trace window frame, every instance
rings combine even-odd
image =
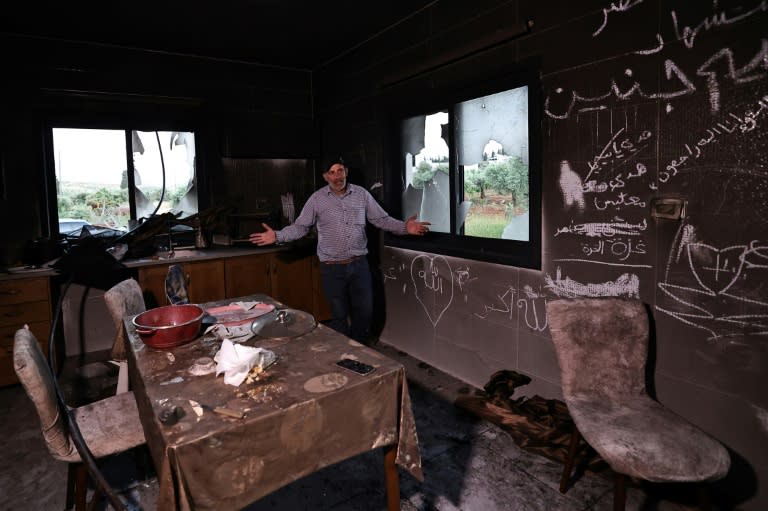
[[[127,175],[129,191],[128,195],[131,221],[136,221],[135,184],[134,164],[132,150],[131,131],[183,131],[195,133],[195,184],[197,189],[198,211],[204,210],[207,206],[205,190],[207,181],[203,169],[203,154],[201,149],[200,128],[196,122],[177,122],[153,118],[145,120],[117,120],[100,118],[97,114],[93,118],[73,117],[65,116],[48,119],[44,124],[43,131],[44,161],[45,209],[43,217],[49,223],[42,229],[52,236],[59,234],[58,223],[58,196],[56,181],[56,171],[53,129],[88,129],[121,131],[125,133]]]
[[[451,207],[451,225],[454,230],[456,220],[455,209],[462,199],[459,195],[461,188],[460,179],[462,175],[457,163],[457,148],[454,138],[455,106],[462,102],[524,86],[528,87],[529,183],[529,240],[525,241],[474,237],[459,234],[432,232],[423,237],[399,236],[384,232],[384,245],[394,247],[540,270],[542,257],[541,232],[541,129],[541,82],[535,70],[528,69],[457,89],[436,92],[431,90],[423,95],[432,99],[420,102],[413,101],[394,110],[390,108],[387,121],[386,134],[388,160],[385,168],[386,202],[387,209],[400,219],[402,212],[402,196],[406,186],[402,161],[404,150],[400,141],[401,122],[408,118],[443,111],[449,113],[449,168]]]

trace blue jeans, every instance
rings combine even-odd
[[[329,303],[332,317],[327,326],[363,344],[368,342],[372,320],[373,310],[373,296],[372,279],[367,259],[364,255],[348,264],[330,264],[320,263],[323,291]]]

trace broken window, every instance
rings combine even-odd
[[[137,219],[167,212],[178,213],[181,218],[198,212],[197,193],[195,185],[195,141],[193,131],[138,131],[113,129],[51,128],[59,232],[66,233],[70,225],[90,225],[119,230],[128,230],[130,224]]]
[[[501,259],[508,259],[504,254],[516,248],[514,241],[524,245],[528,254],[537,254],[519,264],[534,268],[538,263],[540,212],[531,210],[538,198],[530,199],[538,175],[531,167],[531,92],[527,83],[501,91],[472,97],[423,114],[406,116],[399,123],[401,184],[400,211],[404,219],[415,215],[421,220],[431,222],[432,239],[441,243],[460,241],[466,247],[474,245],[481,251],[497,252]]]

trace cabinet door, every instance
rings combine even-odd
[[[47,358],[48,339],[51,328],[51,308],[48,276],[39,278],[15,279],[0,282],[0,386],[19,383],[13,365],[13,346],[15,332],[25,324],[29,325],[30,329],[37,339],[44,354]]]
[[[226,298],[235,298],[253,294],[264,294],[270,296],[272,291],[271,280],[271,266],[272,254],[260,254],[230,258],[225,260],[226,292]]]
[[[291,261],[282,259],[275,254],[272,264],[272,297],[289,307],[313,313],[313,292],[311,262],[311,257]]]
[[[185,273],[189,276],[188,287],[189,299],[191,303],[201,303],[225,299],[225,282],[224,261],[220,259],[216,260],[191,262],[183,265]]]
[[[144,294],[147,309],[168,305],[169,303],[166,296],[165,289],[165,281],[168,271],[168,265],[154,265],[140,268],[138,271],[138,282]]]
[[[311,258],[312,274],[313,308],[313,314],[317,321],[325,321],[331,319],[330,307],[322,289],[322,280],[320,272],[320,263],[316,255]]]

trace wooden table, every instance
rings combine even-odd
[[[160,488],[157,509],[239,509],[291,482],[329,465],[370,450],[383,447],[388,510],[398,510],[400,504],[398,465],[419,479],[423,479],[417,437],[403,365],[322,325],[298,338],[254,338],[244,344],[271,349],[279,358],[255,381],[242,383],[239,387],[224,384],[222,374],[193,375],[189,370],[199,358],[214,356],[222,343],[209,335],[170,350],[155,350],[145,345],[135,331],[129,317],[125,320],[130,375],[148,445],[157,470]],[[334,365],[341,357],[354,358],[377,367],[372,373],[362,376]],[[163,424],[159,416],[170,407],[180,407],[184,413],[175,424]],[[217,406],[243,414],[241,419],[210,411]],[[257,300],[282,306],[264,294],[240,298],[245,301]],[[199,416],[190,401],[206,406]],[[232,299],[202,305],[208,307],[229,304]]]

